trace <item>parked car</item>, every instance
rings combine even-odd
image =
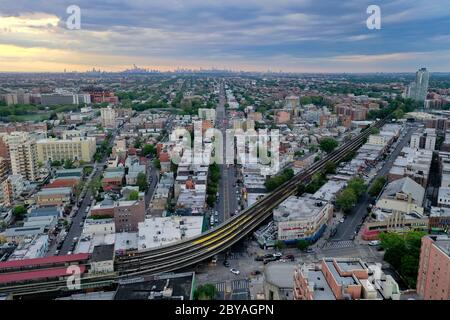
[[[231,268],[230,271],[234,274],[239,275],[240,273],[240,271],[234,268]]]
[[[310,248],[307,248],[306,252],[309,253],[314,253],[315,252],[314,249]]]
[[[263,261],[264,260],[264,256],[257,256],[255,259],[255,261]]]
[[[342,218],[338,221],[341,223],[342,223],[346,220],[343,218]]]
[[[282,257],[282,253],[281,252],[277,252],[272,255],[275,257],[281,258]]]
[[[296,260],[294,259],[296,258],[292,255],[285,255],[287,256],[283,256],[282,259],[292,261]]]
[[[225,267],[229,267],[230,265],[230,263],[226,260],[224,260],[223,264]]]
[[[265,258],[263,259],[263,263],[266,264],[270,262],[278,260],[276,259],[278,258],[271,256],[273,257]]]
[[[256,271],[252,271],[251,274],[252,275],[259,275],[262,273],[258,270],[254,270]]]
[[[367,244],[370,246],[376,246],[380,244],[380,241],[378,240],[375,240],[371,241]]]

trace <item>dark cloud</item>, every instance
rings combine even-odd
[[[234,0],[221,1],[201,0],[141,0],[131,1],[115,0],[101,1],[91,0],[65,1],[49,1],[16,0],[4,3],[0,9],[0,16],[17,16],[37,12],[58,16],[61,20],[58,25],[46,28],[51,37],[43,38],[11,33],[0,35],[0,43],[28,47],[43,47],[57,49],[81,50],[85,53],[114,55],[157,60],[161,58],[172,59],[177,62],[190,61],[211,63],[218,59],[229,59],[216,62],[220,64],[245,63],[256,65],[259,61],[264,64],[277,62],[275,58],[283,56],[293,61],[312,61],[317,58],[333,60],[334,56],[350,56],[387,55],[395,53],[428,53],[437,52],[436,56],[445,57],[443,53],[450,50],[450,41],[438,41],[439,37],[447,40],[450,27],[448,0],[404,0],[378,1],[382,12],[382,30],[367,30],[365,22],[368,16],[366,9],[373,0],[350,0],[346,1],[324,0]],[[65,30],[66,8],[73,4],[80,6],[82,14],[82,31]],[[418,61],[410,60],[411,69],[415,69]],[[387,62],[379,63],[380,67],[387,66]],[[284,65],[296,65],[283,60]]]

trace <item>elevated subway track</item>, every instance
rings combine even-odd
[[[321,172],[324,168],[326,163],[331,161],[337,163],[344,159],[349,153],[358,149],[365,141],[371,132],[370,128],[374,127],[379,128],[387,122],[386,118],[375,123],[370,127],[364,130],[356,137],[340,146],[340,147],[298,174],[255,204],[209,231],[198,236],[187,239],[177,243],[143,251],[131,251],[121,256],[116,256],[116,274],[101,276],[92,276],[85,278],[81,278],[82,287],[116,283],[122,279],[146,275],[155,275],[167,272],[171,272],[191,266],[212,257],[229,248],[254,230],[272,214],[272,210],[290,196],[295,194],[297,186],[301,183],[305,184],[309,182],[314,174]],[[66,290],[66,282],[62,280],[51,282],[39,282],[22,285],[16,285],[0,288],[0,293],[30,294],[30,293]]]
[[[121,278],[140,275],[152,275],[184,268],[210,258],[231,246],[250,233],[272,214],[272,210],[287,198],[295,193],[298,185],[308,183],[313,175],[321,171],[327,162],[331,161],[336,163],[342,160],[351,152],[356,150],[360,147],[371,132],[369,128],[356,137],[300,173],[255,204],[217,227],[203,234],[178,243],[144,251],[130,253],[117,259],[117,269]],[[379,128],[388,120],[384,119],[371,126]]]

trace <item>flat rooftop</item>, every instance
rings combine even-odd
[[[273,211],[274,221],[286,221],[300,219],[304,219],[312,217],[320,213],[321,210],[327,205],[327,201],[314,199],[306,196],[298,197],[294,196],[290,196],[277,207]]]
[[[308,270],[308,281],[309,285],[314,289],[313,293],[315,301],[316,300],[336,300],[336,299],[330,287],[327,282],[323,273],[321,270]]]
[[[181,273],[179,274],[170,274],[158,276],[137,278],[136,280],[124,281],[118,286],[114,300],[190,300],[192,297],[192,288],[195,275],[194,273]],[[166,288],[170,290],[163,290]]]
[[[445,235],[441,236],[437,236],[435,241],[434,244],[441,250],[449,256],[450,256],[450,237]]]

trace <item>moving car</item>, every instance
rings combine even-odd
[[[239,275],[240,273],[240,271],[234,268],[231,268],[230,271],[234,274]]]
[[[225,267],[229,267],[230,265],[230,263],[226,260],[224,260],[223,264]]]
[[[343,218],[342,218],[338,221],[341,223],[342,223],[346,220]]]

